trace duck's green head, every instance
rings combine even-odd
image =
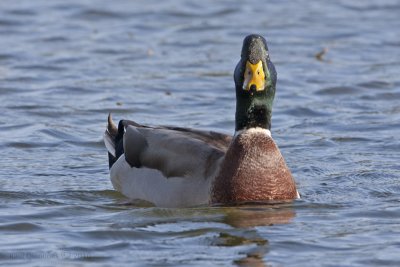
[[[277,75],[274,65],[270,60],[266,40],[260,35],[253,34],[246,37],[243,42],[241,58],[235,69],[234,78],[236,89],[236,97],[237,101],[236,110],[236,131],[257,127],[265,128],[270,130],[271,124],[272,105],[274,100]]]

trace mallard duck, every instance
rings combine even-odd
[[[271,135],[271,122],[272,106],[275,94],[277,75],[273,64],[270,59],[266,41],[261,35],[249,35],[244,39],[240,60],[234,71],[234,79],[236,90],[235,134],[232,136],[211,131],[203,131],[179,127],[147,126],[128,120],[121,120],[117,126],[109,115],[107,128],[104,135],[104,140],[109,153],[110,176],[114,188],[130,199],[143,200],[162,207],[184,207],[204,205],[226,205],[255,202],[294,200],[299,197],[293,177]]]

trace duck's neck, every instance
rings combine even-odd
[[[247,129],[254,128],[261,128],[269,130],[271,129],[271,122],[272,108],[273,98],[269,97],[265,94],[255,92],[253,95],[247,94],[238,93],[237,96],[236,110],[235,121],[236,125],[235,128],[236,132]]]

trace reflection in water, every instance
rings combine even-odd
[[[231,247],[242,246],[246,245],[252,247],[246,251],[241,254],[245,254],[245,257],[239,259],[234,261],[235,264],[239,266],[266,266],[264,263],[264,257],[268,251],[268,240],[265,239],[259,236],[255,230],[249,232],[239,233],[243,236],[234,235],[229,233],[221,233],[214,241],[213,245],[220,246]]]
[[[234,227],[247,227],[264,226],[278,224],[285,224],[289,223],[295,216],[295,212],[291,207],[277,204],[278,205],[264,206],[244,206],[237,208],[227,208],[225,211],[225,216],[223,222]]]
[[[267,252],[267,247],[265,246],[261,246],[263,247],[257,247],[258,250],[257,251],[253,251],[246,254],[246,257],[240,259],[233,262],[237,265],[240,266],[262,267],[267,266],[264,261],[263,258],[264,256]]]
[[[259,226],[271,226],[275,224],[285,224],[290,223],[295,216],[295,211],[290,206],[280,205],[246,206],[231,208],[225,208],[223,222],[238,229],[249,228]],[[251,229],[246,231],[239,231],[238,235],[224,232],[220,233],[212,245],[223,246],[233,246],[254,245],[245,253],[245,257],[234,261],[234,264],[241,266],[256,266],[254,267],[266,266],[264,259],[265,256],[269,250],[268,240],[260,236],[256,230]]]

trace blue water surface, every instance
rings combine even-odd
[[[400,33],[400,2],[395,0],[285,1],[185,1],[181,0],[93,1],[26,1],[2,0],[0,7],[0,266],[21,266],[400,266]],[[243,37],[251,33],[261,33],[268,41],[271,57],[279,75],[272,122],[272,133],[296,180],[302,199],[286,205],[168,209],[131,204],[121,195],[113,190],[109,180],[107,154],[102,139],[108,113],[112,112],[116,119],[127,118],[150,124],[173,125],[233,133],[235,103],[233,69],[239,59]]]

